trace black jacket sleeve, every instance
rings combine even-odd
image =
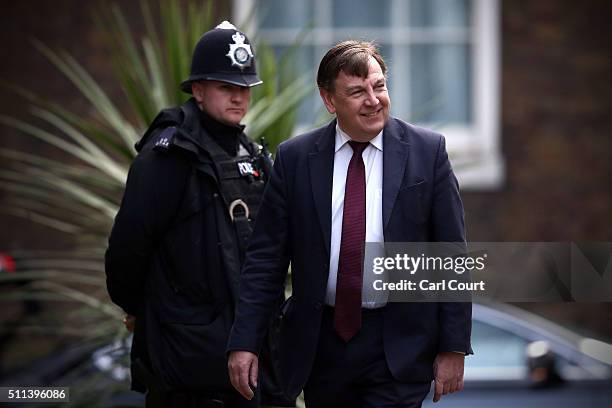
[[[459,188],[457,180],[452,170],[445,146],[445,140],[441,137],[439,143],[436,159],[434,195],[432,209],[433,232],[432,241],[439,242],[451,242],[465,244],[466,240],[464,218],[464,208],[459,193]],[[440,302],[440,324],[441,330],[439,348],[439,352],[461,352],[467,354],[473,354],[470,342],[471,334],[471,328],[472,306],[471,302]]]
[[[140,153],[134,161],[128,174],[124,195],[109,238],[108,248],[105,255],[105,266],[108,292],[113,302],[130,314],[137,315],[142,303],[146,275],[156,249],[167,230],[175,218],[183,195],[183,190],[190,172],[189,164],[174,151],[162,152],[152,150],[147,150]]]
[[[270,179],[266,187],[253,232],[250,240],[241,274],[240,287],[240,297],[237,303],[235,319],[229,339],[227,351],[242,350],[259,354],[274,308],[283,290],[289,262],[289,242],[287,197],[281,146],[278,150]]]

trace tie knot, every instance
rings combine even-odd
[[[368,145],[369,145],[369,142],[365,142],[349,141],[348,143],[351,147],[354,153],[360,156]]]

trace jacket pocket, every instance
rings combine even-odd
[[[401,188],[399,189],[396,205],[399,205],[401,213],[410,220],[418,224],[425,223],[429,217],[429,209],[426,203],[426,191],[428,183],[425,179],[418,182]]]
[[[161,349],[159,355],[155,357],[160,360],[161,374],[164,381],[170,388],[190,391],[222,391],[232,389],[229,379],[225,349],[231,324],[231,310],[227,307],[223,312],[215,316],[208,323],[202,323],[202,319],[197,317],[191,322],[185,318],[178,322],[167,321],[162,323],[161,340]]]
[[[210,293],[207,279],[208,266],[205,262],[206,252],[210,250],[210,239],[204,228],[204,211],[197,211],[187,218],[166,234],[163,245],[162,252],[164,259],[164,267],[168,275],[172,280],[178,291],[184,292],[186,297],[192,292],[195,299],[210,299]]]

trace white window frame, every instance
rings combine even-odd
[[[500,0],[472,0],[472,27],[471,31],[472,69],[472,123],[468,126],[451,125],[447,126],[434,126],[435,130],[446,136],[448,151],[462,190],[494,190],[503,187],[505,175],[505,164],[501,149],[500,126],[500,48]],[[353,37],[351,28],[315,28],[306,41],[309,45],[314,45],[317,52],[322,54],[334,43],[342,39]],[[254,6],[256,0],[233,0],[233,17],[235,22],[248,22],[248,26],[242,28],[249,33],[254,33],[257,17],[248,13],[258,13]],[[390,38],[392,44],[398,44],[404,41],[412,41],[420,35],[427,36],[425,31],[384,28],[368,30],[368,35],[375,39]],[[331,27],[330,5],[332,0],[309,0],[314,2],[314,17],[324,27]],[[266,36],[271,38],[275,45],[292,44],[296,30],[292,29],[267,29]],[[449,30],[441,34],[441,40],[459,35],[465,36],[465,29],[462,33]],[[403,0],[393,0],[392,9],[404,8],[408,4]],[[409,78],[396,78],[395,81],[402,80],[401,89],[409,86]],[[408,61],[408,55],[402,55],[402,61]],[[315,73],[317,67],[312,67]]]

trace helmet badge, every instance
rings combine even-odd
[[[253,58],[253,53],[252,53],[250,45],[244,43],[246,37],[237,31],[232,37],[234,43],[229,44],[229,52],[225,55],[229,57],[232,63],[232,66],[238,66],[241,70],[245,68],[250,66]]]

